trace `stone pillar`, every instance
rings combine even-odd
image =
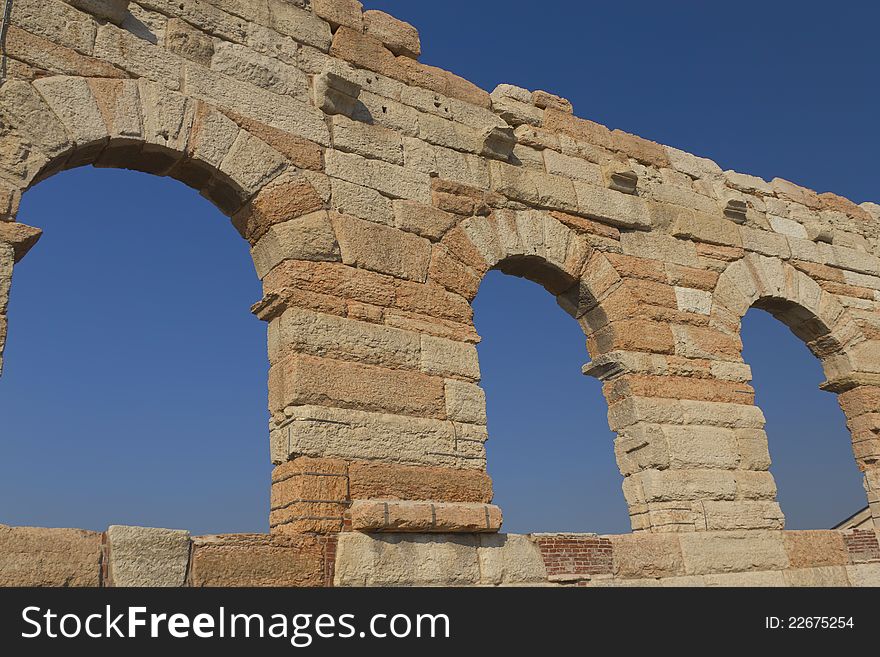
[[[709,323],[711,304],[708,290],[715,280],[692,268],[680,267],[675,271],[677,286],[658,281],[653,269],[609,253],[608,259],[624,277],[582,320],[591,354],[599,354],[583,371],[600,379],[609,405],[609,427],[617,433],[615,449],[634,531],[673,532],[783,528],[784,519],[776,499],[776,486],[769,469],[770,462],[762,412],[755,405],[750,370],[741,360],[742,345],[738,335],[738,321]]]
[[[854,454],[859,468],[864,474],[864,484],[875,527],[880,531],[880,385],[861,384],[839,393],[838,398],[845,415],[851,434]],[[854,376],[851,380],[872,379],[876,377]]]

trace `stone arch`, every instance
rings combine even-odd
[[[788,262],[756,254],[747,254],[744,258],[729,265],[719,278],[713,296],[712,317],[723,330],[738,336],[741,320],[750,307],[757,307],[768,312],[787,326],[821,362],[826,378],[820,388],[836,393],[850,430],[855,458],[860,471],[865,473],[864,484],[876,523],[878,523],[878,464],[880,460],[880,443],[876,437],[880,427],[877,410],[880,399],[879,352],[877,341],[869,339],[862,329],[836,297],[803,271]]]
[[[22,193],[35,184],[61,171],[90,164],[105,168],[124,168],[175,178],[199,192],[232,219],[233,225],[252,246],[258,275],[270,249],[255,247],[271,227],[324,207],[325,200],[290,158],[213,106],[146,79],[90,78],[58,75],[27,81],[11,78],[0,87],[0,137],[4,146],[0,155],[0,240],[11,246],[10,253],[0,253],[0,257],[10,259],[9,269],[38,241],[41,230],[15,222]],[[5,308],[12,276],[0,278],[0,310],[4,331],[0,332],[0,355],[5,343]],[[326,215],[315,228],[335,243]]]

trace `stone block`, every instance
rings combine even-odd
[[[480,584],[485,585],[507,586],[512,585],[536,585],[546,583],[547,574],[543,559],[537,546],[528,536],[511,534],[488,534],[479,536],[478,556],[480,571]]]
[[[486,402],[484,390],[478,385],[453,379],[447,379],[445,385],[446,415],[450,420],[475,424],[486,424]]]
[[[323,550],[320,540],[314,536],[296,535],[233,534],[226,535],[194,537],[193,542],[193,551],[190,577],[191,585],[197,587],[300,587],[321,586],[324,582],[324,565]]]
[[[686,574],[700,574],[772,570],[783,570],[789,566],[782,532],[764,531],[724,531],[684,533],[679,535],[684,561]]]
[[[62,122],[68,135],[81,149],[103,141],[107,138],[107,130],[101,113],[87,81],[81,78],[61,76],[38,79],[33,85],[56,115]]]
[[[342,261],[346,264],[418,282],[426,282],[431,250],[429,241],[413,234],[345,215],[335,215],[333,222],[341,252]]]
[[[823,566],[839,566],[848,564],[848,554],[843,535],[837,531],[827,530],[790,530],[783,533],[785,547],[789,560],[791,568],[813,568]]]
[[[361,30],[363,26],[363,20],[362,16],[363,8],[362,3],[357,0],[311,0],[312,9],[315,15],[327,21],[334,28],[341,26],[348,27],[357,30]]]
[[[270,376],[270,409],[278,412],[291,405],[299,406],[311,404],[443,419],[446,415],[443,379],[416,372],[338,360],[302,355],[292,356],[273,366]]]
[[[499,508],[493,505],[468,503],[380,500],[366,500],[353,500],[349,510],[352,530],[367,532],[411,532],[452,533],[497,532],[501,524],[501,513]]]
[[[326,211],[318,211],[285,222],[272,225],[254,247],[252,253],[257,274],[261,279],[282,261],[287,259],[321,261],[340,261],[340,248]]]
[[[165,46],[168,51],[209,68],[214,54],[214,45],[210,36],[181,19],[175,17],[168,19],[165,31]]]
[[[483,471],[472,469],[459,469],[439,467],[406,465],[373,461],[354,461],[349,466],[349,479],[350,495],[352,499],[365,499],[376,498],[410,500],[431,500],[451,502],[474,502],[489,503],[492,498],[492,487],[491,478]]]
[[[478,540],[475,536],[439,535],[409,535],[381,534],[375,535],[354,532],[340,534],[337,549],[334,586],[457,586],[478,584],[480,580],[480,566],[478,554]]]
[[[335,151],[329,151],[326,155],[326,173],[333,178],[339,178],[351,183],[371,188],[392,198],[404,198],[431,205],[430,179],[428,175],[399,166],[377,160],[371,160],[352,154]]]
[[[613,573],[615,577],[627,578],[646,577],[665,577],[684,575],[684,564],[678,537],[673,534],[640,534],[607,535],[612,545]]]
[[[343,116],[331,116],[330,123],[333,145],[335,149],[356,154],[368,158],[381,160],[398,165],[404,165],[403,141],[399,134],[389,129],[353,121]]]
[[[473,381],[478,381],[480,377],[480,370],[477,355],[476,347],[472,344],[454,341],[423,334],[421,344],[422,351],[421,358],[421,366],[423,371],[433,374],[442,375],[449,375]]]
[[[331,177],[331,206],[340,213],[387,225],[396,225],[392,201],[375,190]],[[410,230],[399,224],[398,228]]]
[[[49,529],[29,527],[16,527],[0,526],[0,586],[21,587],[99,587],[99,576],[101,552],[101,537],[100,533],[73,529]]]
[[[405,56],[416,59],[420,56],[421,50],[419,34],[416,28],[408,23],[399,20],[384,12],[375,10],[368,10],[363,13],[364,28],[366,34],[373,36],[382,41],[386,48],[396,55]]]
[[[852,586],[863,587],[880,587],[880,563],[872,563],[870,564],[863,564],[849,565],[846,567],[848,578]]]
[[[107,533],[109,548],[109,576],[114,587],[184,587],[190,553],[190,536],[188,531],[113,525],[108,528]]]
[[[791,569],[784,571],[785,586],[793,587],[846,587],[851,586],[846,566],[826,566],[822,567]]]

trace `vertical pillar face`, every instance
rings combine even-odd
[[[850,389],[839,393],[838,398],[851,433],[854,454],[860,471],[864,474],[863,484],[867,495],[867,499],[875,528],[880,529],[880,385],[857,385]]]

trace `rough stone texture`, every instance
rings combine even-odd
[[[197,537],[193,539],[193,551],[190,578],[192,586],[260,586],[293,587],[321,586],[324,580],[323,546],[317,538],[306,535],[292,536],[241,534]]]
[[[106,532],[109,546],[109,564],[108,573],[113,586],[122,587],[175,587],[184,586],[190,554],[190,536],[188,531],[124,526],[110,526]]]
[[[0,586],[94,587],[99,585],[101,546],[101,537],[99,533],[73,529],[48,529],[28,527],[9,527],[0,525]]]
[[[856,584],[871,580],[874,539],[816,531],[783,534],[761,410],[755,405],[739,336],[740,320],[750,307],[764,308],[789,327],[823,364],[826,389],[839,395],[876,528],[880,526],[880,253],[880,206],[807,189],[792,182],[721,170],[715,162],[574,116],[571,102],[547,92],[501,84],[490,94],[452,73],[416,61],[422,48],[415,28],[353,0],[178,2],[170,0],[15,0],[7,35],[8,75],[0,92],[0,353],[5,343],[12,268],[36,242],[40,232],[15,221],[22,194],[37,181],[64,169],[93,163],[176,177],[218,205],[249,244],[264,293],[252,311],[268,325],[271,459],[283,469],[307,456],[352,487],[348,492],[301,482],[277,479],[270,526],[279,537],[198,540],[191,569],[193,583],[323,583],[329,576],[331,543],[294,534],[339,532],[351,500],[388,500],[406,504],[491,503],[491,483],[485,469],[486,418],[471,303],[490,268],[527,278],[543,286],[582,327],[593,362],[584,371],[602,380],[634,536],[528,538],[559,550],[552,575],[591,585]],[[424,574],[402,569],[390,582],[507,583],[504,565],[482,576],[482,538],[465,545],[432,537],[423,543],[440,557]],[[66,534],[60,544],[15,564],[22,582],[91,582],[80,565],[69,573],[48,557],[87,544]],[[344,538],[377,564],[394,551],[413,555],[418,538],[384,538]],[[343,571],[343,581],[373,582],[366,561]],[[530,552],[518,538],[512,555]]]

